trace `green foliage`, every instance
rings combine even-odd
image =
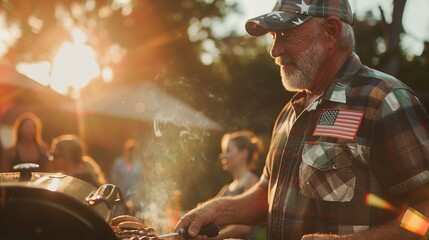
[[[392,58],[397,58],[399,62],[396,77],[408,85],[417,92],[426,95],[429,90],[428,77],[429,77],[428,58],[428,42],[425,43],[425,49],[420,56],[411,56],[403,49],[399,46],[393,46],[390,48],[386,48],[386,38],[383,23],[379,20],[374,19],[369,13],[364,21],[356,21],[354,28],[356,41],[355,51],[359,56],[362,62],[372,68],[383,71],[386,63]],[[428,105],[429,102],[425,103]]]

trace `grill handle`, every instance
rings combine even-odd
[[[116,205],[123,202],[124,201],[120,188],[113,184],[102,184],[98,189],[94,190],[87,196],[85,200],[89,205],[93,206],[98,204],[102,202],[106,203],[106,204],[110,210],[112,208]]]
[[[39,164],[31,163],[21,163],[23,164],[18,164],[13,166],[13,170],[16,171],[20,172],[19,179],[20,182],[25,181],[30,181],[32,177],[32,172],[37,171],[38,167],[39,169]]]

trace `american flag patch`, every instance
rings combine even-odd
[[[322,111],[319,119],[313,134],[313,136],[331,137],[340,139],[349,140],[354,140],[355,137],[361,123],[362,117],[363,119],[364,112],[360,111],[346,110],[334,110],[326,109]]]

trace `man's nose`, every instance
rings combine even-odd
[[[275,36],[273,40],[273,44],[271,50],[271,57],[274,58],[278,57],[283,55],[285,51],[285,44],[284,40],[280,37],[279,36]]]

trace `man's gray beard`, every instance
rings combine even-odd
[[[301,91],[312,88],[314,79],[316,72],[321,64],[324,53],[324,47],[320,43],[316,42],[312,46],[296,58],[295,64],[296,68],[291,72],[286,72],[286,70],[281,67],[280,74],[281,72],[282,83],[286,90],[291,91]]]

